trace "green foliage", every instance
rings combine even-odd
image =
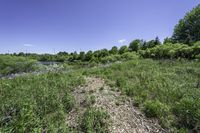
[[[143,109],[147,117],[164,117],[168,115],[169,113],[169,107],[166,105],[158,101],[146,101],[144,104],[144,109]]]
[[[143,57],[148,58],[153,58],[160,59],[165,58],[163,59],[183,58],[191,59],[198,58],[198,54],[200,54],[200,43],[198,42],[193,45],[195,46],[189,46],[185,44],[181,44],[179,43],[173,44],[169,43],[164,45],[158,45],[152,48],[151,48],[144,50],[139,50],[139,54]]]
[[[109,133],[108,126],[109,128],[109,120],[108,122],[109,117],[108,113],[102,110],[100,110],[93,108],[88,108],[83,115],[83,118],[81,119],[80,126],[81,129],[80,130],[84,133]]]
[[[141,40],[137,39],[135,40],[133,40],[129,45],[129,51],[136,51],[137,52],[141,44]]]
[[[106,79],[107,83],[111,86],[116,86],[121,89],[122,92],[132,98],[133,98],[133,104],[140,107],[149,117],[154,117],[158,118],[162,126],[171,129],[175,132],[174,128],[180,129],[184,128],[190,130],[199,126],[199,114],[199,108],[200,100],[199,102],[200,92],[199,88],[200,86],[200,82],[199,78],[200,72],[200,63],[195,61],[175,60],[161,60],[139,59],[134,59],[134,60],[121,63],[122,64],[114,64],[109,67],[105,68],[92,69],[87,71],[87,74],[99,75]],[[177,45],[183,47],[188,45]],[[186,101],[183,99],[187,99]],[[170,47],[173,45],[168,46]]]
[[[172,38],[175,42],[178,42],[188,44],[190,45],[194,43],[195,42],[200,40],[200,4],[194,8],[189,12],[186,14],[184,18],[180,20],[178,24],[175,26],[174,31]]]
[[[138,59],[140,57],[136,54],[138,53],[132,52],[127,52],[121,55],[121,60],[125,60],[123,61],[129,60]]]
[[[118,52],[118,48],[115,46],[113,46],[109,52],[111,54],[117,54]]]
[[[85,61],[85,52],[81,51],[77,59],[80,60]]]
[[[92,60],[93,56],[93,52],[92,51],[88,51],[85,56],[85,60],[88,61]]]
[[[200,100],[199,98],[195,99],[190,97],[188,98],[189,97],[185,97],[183,98],[178,102],[177,102],[175,107],[174,108],[174,112],[178,119],[179,125],[177,126],[188,128],[198,128],[196,127],[200,128]]]
[[[196,55],[195,54],[195,59],[196,59],[200,60],[200,54]]]
[[[20,57],[5,55],[0,55],[0,74],[5,75],[16,73],[23,72],[28,72],[32,71],[36,69],[36,61],[28,58]]]
[[[75,87],[84,83],[84,79],[80,74],[76,72],[76,73],[63,74],[57,73],[52,73],[37,75],[32,75],[20,77],[11,80],[7,79],[0,79],[0,90],[1,94],[0,101],[0,132],[67,132],[68,128],[65,123],[65,118],[66,114],[73,108],[74,104],[74,99],[71,93],[71,89]]]
[[[126,52],[123,54],[119,55],[119,54],[107,56],[103,58],[101,58],[100,62],[105,64],[106,63],[110,63],[120,61],[124,61],[134,59],[136,59],[140,57],[134,52]]]
[[[124,54],[122,53],[128,52],[128,48],[125,44],[124,46],[121,46],[119,50],[119,54]]]
[[[133,101],[133,105],[137,107],[143,103],[144,102],[142,98],[139,96],[134,96]]]
[[[163,44],[173,43],[172,39],[167,37],[166,37],[163,42]]]
[[[144,50],[149,49],[147,48],[152,48],[156,46],[161,45],[161,43],[158,37],[155,38],[155,39],[148,41],[149,42],[143,41],[141,39],[141,49]]]
[[[145,101],[143,107],[143,109],[142,109],[146,116],[152,118],[159,118],[160,122],[160,123],[163,127],[168,128],[172,123],[173,125],[174,117],[172,115],[170,108],[171,107],[165,104],[166,103],[161,103],[161,102],[157,100],[155,101]]]
[[[195,43],[194,42],[193,50],[193,54],[196,56],[200,54],[200,41],[199,41]]]
[[[122,78],[117,78],[116,81],[116,86],[120,88],[124,86],[125,86],[126,83],[124,78],[120,77]]]
[[[101,50],[100,51],[100,52],[98,56],[99,57],[105,57],[109,55],[109,51],[107,49],[103,49]]]

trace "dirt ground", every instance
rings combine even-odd
[[[106,85],[104,80],[100,78],[92,77],[86,77],[86,84],[85,86],[81,86],[75,89],[73,93],[73,94],[75,98],[75,103],[76,103],[75,107],[69,114],[66,119],[67,124],[72,128],[76,128],[78,125],[78,118],[83,114],[86,109],[84,105],[84,100],[85,102],[86,97],[91,95],[95,96],[95,103],[91,106],[98,108],[103,109],[107,111],[111,117],[111,125],[109,129],[111,133],[159,133],[166,132],[158,123],[155,119],[151,119],[147,118],[139,111],[137,107],[134,107],[132,103],[133,103],[132,100],[119,92],[113,90],[113,89]]]

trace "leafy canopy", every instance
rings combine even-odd
[[[181,43],[190,44],[190,45],[200,40],[200,3],[198,6],[194,8],[189,12],[186,14],[184,18],[180,20],[178,24],[175,26],[173,35],[172,37],[173,41]]]

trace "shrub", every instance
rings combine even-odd
[[[144,50],[140,50],[139,53],[142,57],[148,58],[165,59],[182,58],[192,59],[195,58],[196,55],[200,54],[200,49],[198,41],[194,46],[189,46],[184,44],[178,43],[174,44],[170,43],[168,43],[164,45],[158,45],[152,48],[151,48]]]
[[[123,56],[121,56],[123,60],[128,60],[137,59],[138,57],[138,55],[134,52],[127,52],[123,54],[121,55]]]
[[[199,41],[195,43],[193,47],[193,54],[196,55],[200,54],[200,41]]]
[[[196,59],[200,60],[200,54],[199,54],[195,56],[195,60]]]

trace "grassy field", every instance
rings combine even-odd
[[[103,132],[107,131],[108,125],[103,121],[108,118],[108,114],[104,111],[89,107],[89,105],[87,109],[83,116],[79,118],[80,126],[76,129],[71,129],[66,123],[66,118],[68,114],[71,110],[76,108],[74,105],[75,101],[74,97],[72,93],[77,86],[85,85],[85,80],[81,72],[82,71],[74,71],[66,74],[62,73],[55,72],[51,72],[44,74],[36,75],[32,75],[17,77],[13,79],[0,79],[0,117],[0,132],[16,133],[27,132],[42,133],[40,132],[62,133],[75,132],[79,133],[81,132],[86,133],[99,132]]]
[[[44,131],[51,132],[67,132],[68,128],[65,124],[65,115],[73,108],[73,104],[74,100],[71,94],[71,90],[75,87],[84,83],[83,77],[78,73],[63,74],[59,73],[47,73],[49,74],[44,74],[37,76],[31,76],[20,77],[10,80],[4,79],[0,80],[0,93],[1,91],[0,104],[1,108],[0,113],[1,119],[0,132],[40,132]]]
[[[108,114],[102,110],[98,110],[94,108],[89,107],[80,119],[80,125],[78,129],[70,129],[67,125],[65,119],[69,112],[73,109],[75,109],[74,104],[75,100],[72,94],[73,91],[77,86],[84,85],[85,81],[84,77],[98,76],[105,80],[108,85],[112,87],[114,91],[120,91],[125,95],[133,99],[133,106],[137,106],[144,112],[147,117],[158,119],[160,124],[166,129],[173,132],[180,131],[199,130],[200,122],[200,62],[196,61],[180,60],[157,60],[136,58],[133,60],[127,61],[103,67],[77,68],[70,72],[64,74],[62,71],[45,73],[45,74],[23,76],[12,79],[0,79],[0,128],[0,132],[82,132],[86,133],[99,132],[107,132],[108,126],[103,119],[109,119]]]
[[[123,93],[127,95],[133,99],[133,105],[138,107],[145,113],[147,117],[158,118],[162,126],[171,130],[172,131],[176,131],[176,129],[183,131],[194,129],[199,129],[200,123],[200,64],[199,62],[180,60],[159,60],[143,59],[134,60],[125,62],[121,64],[115,64],[107,68],[97,68],[88,70],[83,73],[89,75],[97,75],[107,80],[107,82],[111,87],[120,89]]]

